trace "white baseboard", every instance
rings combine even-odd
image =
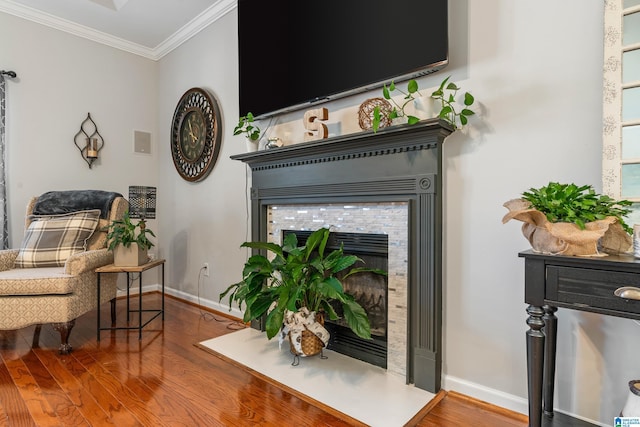
[[[154,284],[152,285],[146,285],[142,287],[142,294],[149,292],[160,291],[161,288],[159,284]],[[138,285],[132,286],[129,289],[129,295],[138,295],[139,287]],[[121,289],[119,286],[118,288],[116,297],[118,298],[122,297],[126,297],[126,289]]]
[[[221,304],[218,302],[206,299],[174,289],[166,288],[165,291],[168,294],[184,300],[188,301],[201,306],[209,308],[239,319],[242,319],[244,315],[239,309],[235,308],[229,310],[229,306]],[[158,286],[158,290],[160,289]]]
[[[454,391],[491,404],[497,406],[526,415],[528,415],[528,400],[524,398],[474,383],[449,375],[443,374],[442,379],[442,389],[449,391]],[[565,411],[559,410],[554,408],[554,411],[567,415],[598,426],[607,427],[610,425],[605,424]]]
[[[474,383],[452,376],[443,374],[442,379],[442,388],[448,391],[455,391],[482,401],[523,414],[528,414],[528,400],[526,399],[478,384]]]
[[[233,308],[229,311],[229,306],[221,304],[207,299],[199,298],[191,294],[178,290],[166,287],[165,288],[165,293],[175,297],[195,304],[200,306],[209,308],[229,315],[238,319],[242,319],[244,314],[238,308]],[[161,291],[161,284],[153,284],[151,285],[146,285],[142,287],[142,292],[144,293],[148,292]],[[130,295],[138,295],[139,286],[132,286],[130,289]],[[126,296],[126,289],[122,289],[118,288],[117,297],[122,297]]]

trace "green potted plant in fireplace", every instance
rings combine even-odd
[[[122,219],[114,220],[108,225],[107,235],[108,249],[113,251],[114,255],[114,264],[118,266],[136,266],[144,264],[148,261],[147,251],[155,245],[149,240],[148,236],[155,236],[154,232],[146,226],[146,221],[142,219],[137,222],[131,220],[129,212],[125,211]]]
[[[356,256],[344,254],[342,244],[339,249],[330,250],[326,247],[330,232],[329,228],[322,228],[311,233],[304,245],[298,246],[297,236],[293,233],[286,234],[282,245],[265,242],[245,242],[241,246],[270,252],[274,256],[270,258],[261,254],[251,256],[245,264],[241,281],[230,286],[220,294],[220,299],[229,297],[230,307],[235,300],[241,309],[244,304],[244,321],[248,322],[266,315],[265,328],[269,340],[281,332],[290,338],[292,353],[303,356],[313,355],[300,351],[300,347],[305,348],[304,343],[291,340],[291,334],[297,334],[295,323],[305,323],[306,329],[312,330],[312,334],[300,334],[303,340],[307,338],[322,341],[314,346],[318,354],[328,339],[328,332],[322,331],[323,315],[333,320],[339,319],[333,304],[341,306],[347,326],[358,336],[365,339],[371,339],[370,323],[366,312],[350,293],[345,292],[342,281],[352,275],[367,272],[386,275],[385,271],[354,266],[361,259]]]

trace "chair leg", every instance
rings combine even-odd
[[[37,324],[35,328],[33,337],[32,346],[34,348],[39,348],[39,342],[42,325],[43,324]]]
[[[111,325],[114,326],[115,326],[116,322],[116,299],[114,298],[110,300],[111,306]]]
[[[53,323],[53,329],[59,332],[61,337],[61,344],[59,349],[59,353],[65,355],[69,354],[71,352],[72,348],[68,341],[71,330],[75,324],[75,319],[71,320],[71,321],[63,323]]]

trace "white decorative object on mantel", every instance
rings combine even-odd
[[[282,140],[278,137],[271,137],[273,138],[268,138],[268,141],[266,145],[265,146],[266,149],[282,147],[284,145],[283,144]]]
[[[410,114],[417,117],[422,120],[436,117],[438,115],[437,102],[435,99],[430,96],[425,95],[423,96],[419,96],[414,99],[413,102],[412,108],[408,110]]]
[[[320,122],[320,120],[328,120],[328,110],[325,108],[319,108],[306,111],[304,114],[303,122],[306,130],[304,134],[304,140],[305,142],[314,140],[323,139],[328,137],[328,129],[326,124]]]
[[[261,140],[254,140],[248,137],[245,138],[246,144],[247,152],[254,152],[258,150],[259,146],[259,141]]]

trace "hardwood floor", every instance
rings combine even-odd
[[[344,426],[361,425],[335,411],[315,406],[252,374],[194,346],[197,342],[232,332],[242,325],[217,313],[211,313],[177,299],[166,297],[166,320],[155,319],[144,329],[142,340],[138,340],[137,331],[103,331],[100,342],[96,342],[95,313],[90,313],[78,319],[70,337],[73,352],[64,357],[57,353],[59,335],[48,325],[43,327],[39,347],[31,348],[34,326],[14,331],[0,331],[0,426],[190,426]],[[411,424],[419,427],[438,426],[510,427],[527,425],[527,417],[477,401],[456,393],[440,392],[438,398],[416,416]],[[143,296],[145,309],[159,306],[160,294],[154,293]],[[118,301],[118,320],[126,319],[124,304]],[[101,316],[106,322],[109,317],[109,304],[102,306]]]

